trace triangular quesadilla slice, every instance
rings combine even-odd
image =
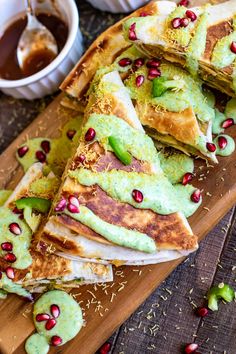
[[[19,294],[25,294],[25,290],[29,290],[32,292],[40,292],[45,290],[49,287],[77,287],[82,284],[111,281],[113,279],[111,266],[107,266],[84,262],[69,261],[51,253],[54,251],[42,243],[38,243],[34,234],[46,216],[46,211],[50,208],[51,200],[58,186],[58,179],[51,173],[47,176],[44,175],[42,163],[36,163],[28,170],[13,192],[6,201],[4,205],[0,207],[0,238],[1,242],[0,265],[1,276],[0,283],[0,289],[9,292],[15,292]],[[18,208],[24,205],[23,209]]]
[[[231,0],[220,4],[212,5],[205,5],[188,9],[183,6],[177,6],[174,2],[166,1],[157,1],[152,5],[157,8],[149,14],[148,8],[143,7],[146,17],[138,17],[135,15],[124,22],[124,34],[125,38],[135,45],[143,52],[152,57],[163,57],[168,61],[179,65],[185,68],[195,77],[198,75],[211,86],[231,96],[236,96],[236,9],[236,0]]]
[[[117,71],[109,72],[99,71],[90,87],[87,107],[85,113],[85,124],[82,131],[80,143],[75,155],[68,164],[59,193],[54,203],[52,211],[42,233],[42,241],[53,245],[63,257],[88,260],[104,263],[110,262],[117,265],[124,264],[135,264],[156,263],[177,258],[190,253],[197,248],[197,238],[193,234],[183,212],[188,216],[192,214],[200,204],[191,201],[191,195],[196,189],[190,185],[174,187],[163,174],[157,152],[152,140],[145,133],[141,125],[129,95]],[[179,205],[181,199],[184,206]]]

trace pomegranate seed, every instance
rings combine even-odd
[[[132,60],[128,58],[122,58],[118,63],[121,67],[124,67],[128,66],[132,64]]]
[[[20,235],[22,232],[22,231],[18,223],[11,223],[9,226],[9,228],[10,232],[16,235]]]
[[[136,27],[136,23],[134,23],[130,26],[129,31],[129,38],[132,42],[133,41],[137,40],[136,32],[135,31]]]
[[[134,61],[134,66],[137,68],[139,68],[143,66],[144,64],[144,59],[143,58],[139,58]]]
[[[79,213],[79,208],[73,204],[68,204],[67,209],[72,213]]]
[[[207,143],[206,146],[208,150],[208,151],[213,152],[217,151],[216,150],[216,147],[214,143]]]
[[[139,16],[142,17],[150,16],[151,15],[146,12],[141,12]]]
[[[55,327],[56,323],[57,323],[56,320],[51,318],[52,319],[48,319],[45,325],[46,330],[50,330]]]
[[[180,27],[181,25],[181,18],[177,17],[178,18],[174,18],[171,22],[173,28],[176,29]]]
[[[41,313],[36,315],[36,320],[37,322],[41,322],[46,321],[50,319],[50,316],[48,314],[44,313]]]
[[[181,0],[178,4],[178,6],[183,6],[187,7],[189,4],[189,0]]]
[[[196,352],[196,351],[198,348],[198,344],[194,343],[191,343],[185,346],[185,352],[186,354],[190,354]]]
[[[208,310],[206,307],[201,307],[199,308],[198,308],[196,312],[199,317],[203,317],[207,316],[209,311]]]
[[[14,279],[15,275],[14,272],[14,268],[13,268],[9,266],[9,268],[8,266],[5,270],[6,274],[9,279]]]
[[[236,41],[233,41],[230,46],[230,50],[235,54],[236,54]]]
[[[201,193],[199,189],[197,189],[192,193],[191,198],[192,202],[197,203],[199,202],[201,197]]]
[[[111,348],[111,344],[108,342],[106,342],[106,344],[105,342],[99,350],[99,354],[108,354]]]
[[[44,151],[47,155],[49,153],[51,148],[50,146],[50,142],[47,140],[43,140],[41,143],[41,147]]]
[[[38,161],[42,163],[44,163],[46,160],[46,156],[44,152],[39,150],[37,152],[36,150],[35,156]]]
[[[62,338],[58,336],[54,335],[56,336],[52,336],[51,341],[51,345],[54,346],[60,346],[58,345],[62,344]]]
[[[86,158],[85,155],[81,155],[78,157],[78,161],[81,163],[83,163],[84,162]]]
[[[4,260],[10,263],[14,263],[15,262],[17,258],[16,257],[13,253],[8,253],[4,256]]]
[[[180,22],[180,26],[183,27],[187,27],[189,24],[190,20],[187,18],[182,18]]]
[[[61,199],[61,202],[60,200],[54,209],[56,212],[64,211],[65,207],[66,209],[66,203],[67,205],[66,199],[62,198],[64,199]]]
[[[50,311],[51,313],[54,318],[58,318],[60,314],[60,309],[58,305],[54,304],[52,304],[50,308]]]
[[[19,148],[18,147],[17,153],[18,151],[18,156],[21,158],[27,153],[29,149],[28,146],[25,145],[23,146]]]
[[[13,207],[15,208],[11,211],[15,214],[23,214],[23,210],[16,208],[18,207]]]
[[[219,136],[218,139],[218,145],[221,150],[225,149],[225,147],[226,147],[228,143],[226,138],[223,136]]]
[[[1,244],[1,247],[3,251],[12,251],[13,247],[12,243],[10,242],[5,242]]]
[[[85,135],[85,140],[87,141],[91,141],[95,138],[96,134],[95,130],[93,128],[89,128]]]
[[[147,67],[150,68],[158,68],[160,65],[161,64],[159,60],[155,59],[150,59],[152,60],[148,60],[146,64]]]
[[[185,174],[183,178],[182,183],[184,186],[190,182],[193,178],[194,175],[193,174],[188,172],[188,173]]]
[[[77,207],[78,209],[79,207],[79,201],[74,195],[70,195],[68,199],[69,203]]]
[[[186,13],[185,13],[188,18],[193,22],[197,19],[197,15],[192,11],[191,10],[187,10]]]
[[[226,119],[222,124],[222,127],[225,129],[232,126],[233,124],[234,126],[234,119],[230,118]]]
[[[142,75],[140,75],[136,77],[136,86],[139,87],[144,83],[145,77]]]
[[[141,203],[143,200],[143,195],[141,191],[134,189],[132,192],[132,196],[134,200],[138,203]]]
[[[71,141],[76,133],[76,130],[71,130],[73,129],[69,130],[68,130],[66,134],[67,134],[67,136]]]
[[[157,77],[160,77],[161,75],[161,74],[160,70],[155,68],[150,68],[152,69],[149,69],[148,75],[148,79],[151,80],[152,80]]]

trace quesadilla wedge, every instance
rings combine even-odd
[[[158,155],[152,140],[145,133],[141,125],[129,95],[117,71],[107,73],[102,70],[97,73],[89,91],[88,104],[85,111],[85,122],[81,135],[80,143],[76,153],[68,164],[59,193],[55,201],[49,218],[43,230],[41,240],[54,246],[62,256],[85,261],[89,259],[102,263],[125,264],[141,264],[156,263],[178,258],[191,252],[197,248],[197,239],[183,214],[184,208],[189,217],[201,203],[192,203],[190,196],[196,190],[190,185],[183,191],[187,194],[178,197],[181,188],[177,191],[164,175],[160,165]],[[180,200],[183,200],[184,207],[180,207]]]
[[[4,291],[11,292],[15,292],[21,295],[26,294],[26,291],[35,292],[41,292],[45,290],[49,287],[77,287],[83,284],[111,281],[113,279],[111,266],[106,266],[85,262],[81,262],[66,260],[61,257],[52,254],[52,249],[48,249],[42,242],[38,244],[33,233],[37,231],[38,227],[45,217],[45,213],[50,206],[55,190],[58,186],[58,179],[51,173],[46,177],[43,172],[43,165],[40,163],[36,163],[29,169],[5,203],[0,209],[0,238],[1,242],[0,265],[1,276],[0,283],[0,288]],[[24,205],[24,210],[19,210],[16,206],[20,206]]]
[[[156,9],[150,13],[143,8],[147,16],[145,17],[137,17],[135,15],[124,22],[124,34],[125,38],[135,45],[143,52],[150,56],[166,58],[166,60],[179,65],[185,68],[195,77],[198,75],[210,86],[215,88],[231,96],[236,96],[236,71],[235,67],[236,61],[236,0],[231,0],[226,2],[212,6],[208,5],[188,9],[183,6],[177,6],[174,2],[166,1],[158,1],[153,4]]]

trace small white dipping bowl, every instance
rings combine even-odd
[[[64,47],[58,55],[47,67],[35,74],[26,78],[18,80],[10,80],[0,79],[0,90],[6,94],[18,98],[22,98],[30,100],[43,97],[56,91],[63,80],[76,63],[82,54],[83,51],[82,36],[79,26],[79,17],[77,8],[74,0],[58,0],[54,1],[48,0],[36,0],[32,2],[37,13],[51,13],[63,19],[68,24],[68,37]],[[25,1],[13,0],[1,0],[1,8],[5,10],[1,12],[0,21],[0,37],[2,36],[6,28],[10,25],[25,12]]]

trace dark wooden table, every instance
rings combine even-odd
[[[235,302],[225,305],[221,302],[219,312],[211,313],[202,320],[195,315],[195,308],[204,304],[204,297],[208,289],[214,284],[224,282],[236,287],[236,220],[235,209],[232,209],[206,238],[201,244],[199,250],[178,267],[166,280],[145,302],[113,335],[109,340],[112,346],[111,354],[142,354],[146,353],[167,354],[181,354],[184,343],[195,342],[199,344],[199,353],[204,354],[236,354],[236,307]],[[9,144],[36,116],[50,102],[53,97],[49,97],[31,102],[23,100],[16,100],[0,93],[0,150],[3,151]],[[80,12],[81,24],[86,48],[96,36],[106,28],[122,17],[121,15],[113,15],[96,11],[83,0],[77,0]],[[62,348],[59,353],[64,353]]]

